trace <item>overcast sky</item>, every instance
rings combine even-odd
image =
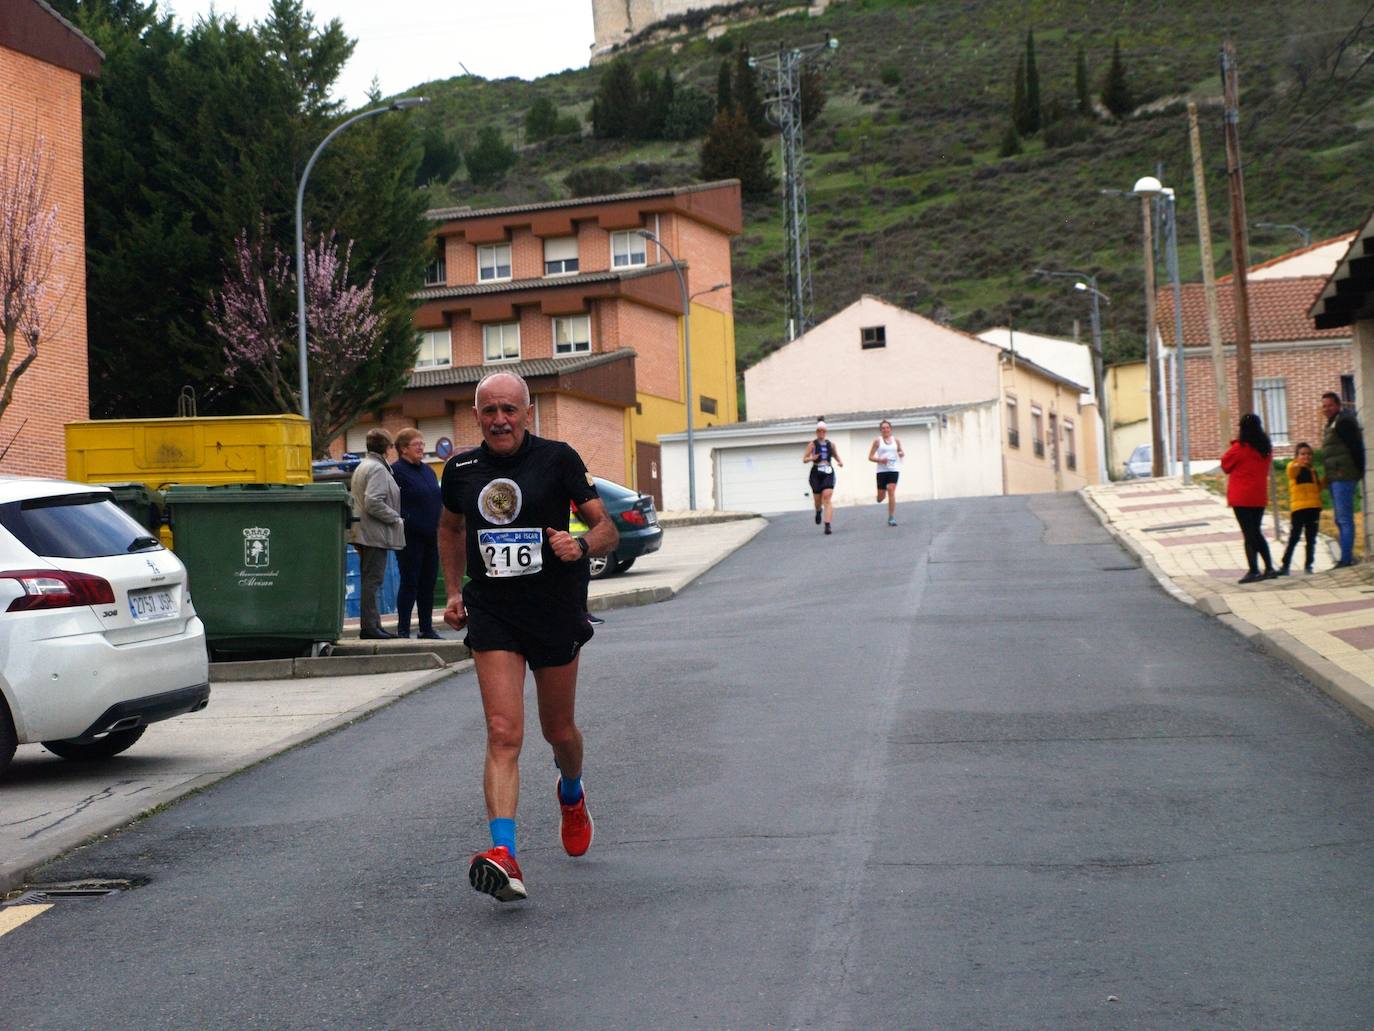
[[[336,84],[336,92],[351,107],[360,106],[375,76],[384,95],[396,94],[418,84],[463,74],[463,66],[473,74],[492,79],[513,76],[529,79],[587,64],[593,37],[591,5],[587,0],[305,0],[318,26],[338,17],[347,35],[357,41],[353,55]],[[221,14],[235,14],[244,24],[263,20],[271,6],[268,0],[159,0],[159,7],[171,11],[186,28],[213,8]]]

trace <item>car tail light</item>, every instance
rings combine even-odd
[[[630,508],[620,514],[621,521],[629,525],[642,527],[647,525],[647,520],[644,513],[639,508]]]
[[[11,602],[7,610],[11,612],[115,603],[113,588],[107,580],[90,574],[58,570],[19,570],[15,571],[0,571],[0,579],[16,580],[25,593]]]

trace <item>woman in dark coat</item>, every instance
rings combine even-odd
[[[1276,576],[1267,542],[1262,533],[1261,524],[1268,497],[1268,481],[1272,458],[1272,446],[1257,414],[1248,413],[1240,419],[1239,436],[1221,458],[1221,468],[1228,474],[1227,489],[1227,503],[1232,507],[1243,534],[1248,573],[1238,581],[1244,584]],[[1265,572],[1261,574],[1258,567],[1258,558],[1263,558]]]
[[[419,638],[438,639],[432,623],[433,600],[438,570],[437,529],[442,501],[440,487],[434,471],[424,463],[425,441],[417,429],[404,429],[394,438],[399,459],[391,466],[400,490],[400,508],[405,528],[405,547],[398,555],[399,586],[397,596],[398,636],[409,637],[412,608],[418,610]]]

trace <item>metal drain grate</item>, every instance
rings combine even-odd
[[[1212,524],[1207,521],[1200,522],[1187,522],[1168,524],[1161,524],[1144,528],[1144,532],[1157,533],[1196,528],[1207,527]]]
[[[139,887],[142,882],[123,879],[106,880],[88,880],[29,886],[0,900],[0,907],[53,904],[59,902],[106,897]]]

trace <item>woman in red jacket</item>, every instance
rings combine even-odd
[[[1245,584],[1276,576],[1267,542],[1261,530],[1261,524],[1268,497],[1268,481],[1272,458],[1272,446],[1257,414],[1249,413],[1241,417],[1238,440],[1233,441],[1221,460],[1222,470],[1228,474],[1227,499],[1241,528],[1249,571],[1238,583]],[[1262,575],[1258,568],[1258,558],[1264,559],[1265,571]]]

